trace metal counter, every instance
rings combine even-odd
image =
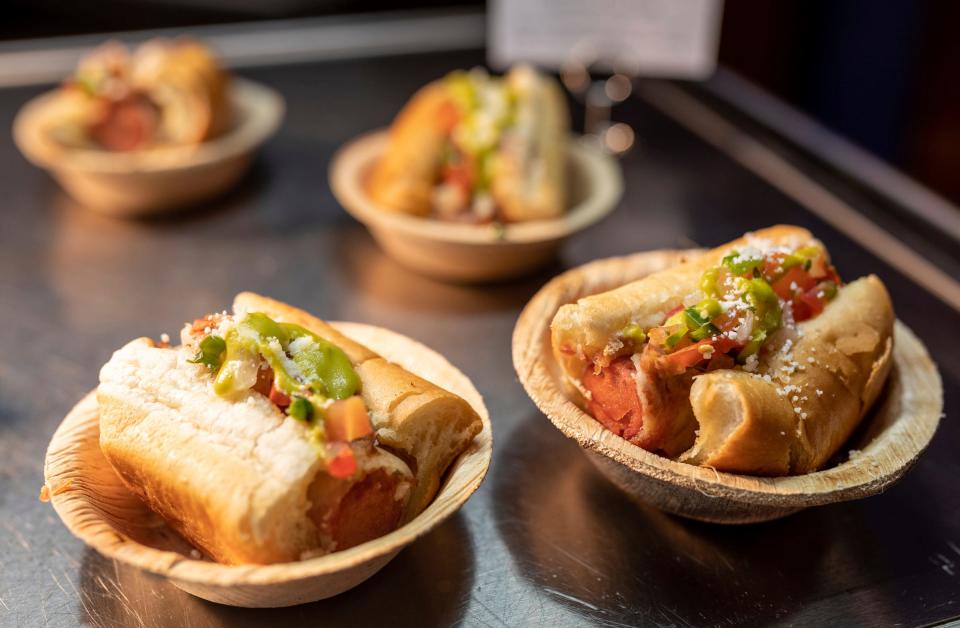
[[[241,73],[278,89],[288,99],[286,121],[239,189],[206,207],[160,219],[120,222],[75,207],[47,175],[27,164],[7,138],[0,152],[0,624],[70,626],[523,625],[758,625],[762,624],[921,625],[960,616],[960,433],[955,420],[960,394],[960,312],[948,304],[960,272],[960,245],[903,208],[721,100],[717,91],[653,82],[615,112],[637,128],[638,147],[622,160],[627,189],[621,205],[606,221],[568,241],[556,263],[533,277],[487,286],[452,286],[414,275],[384,256],[364,229],[339,208],[325,181],[334,149],[355,135],[386,124],[417,87],[451,69],[483,62],[480,52],[445,52],[255,68]],[[334,599],[287,609],[249,610],[207,604],[162,580],[103,558],[71,536],[48,504],[38,502],[45,446],[62,417],[97,381],[98,370],[114,350],[133,337],[175,332],[194,315],[225,308],[240,290],[262,291],[328,318],[386,326],[434,347],[467,374],[487,400],[494,428],[495,451],[486,482],[457,516],[404,551],[370,581]],[[593,259],[652,249],[720,244],[751,228],[787,222],[810,228],[825,242],[845,278],[876,272],[889,286],[899,316],[922,337],[943,374],[947,413],[931,446],[906,478],[879,497],[806,511],[772,523],[731,528],[690,522],[632,503],[604,480],[572,441],[565,439],[527,398],[511,367],[510,338],[519,310],[543,283],[562,270]],[[0,126],[9,130],[16,109],[42,87],[0,89]],[[941,271],[929,287],[920,285],[931,265]],[[915,253],[904,258],[883,234]]]

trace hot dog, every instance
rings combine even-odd
[[[480,430],[479,418],[464,400],[393,365],[304,312],[257,295],[239,294],[233,312],[204,316],[183,328],[180,347],[169,347],[141,337],[116,352],[102,370],[97,395],[100,408],[101,449],[124,483],[186,538],[212,558],[223,563],[270,563],[292,561],[345,549],[387,533],[425,508],[433,497],[448,466]]]
[[[876,397],[890,368],[894,313],[885,287],[874,275],[843,285],[823,245],[804,229],[783,226],[762,230],[622,287],[561,307],[551,324],[552,346],[572,395],[605,427],[648,451],[725,471],[762,475],[800,474],[820,468],[847,439]]]
[[[62,119],[52,130],[53,135],[65,143],[114,151],[131,151],[154,147],[198,144],[221,133],[229,123],[230,115],[226,100],[227,76],[209,50],[200,43],[186,39],[169,40],[157,39],[145,43],[132,52],[119,42],[107,42],[80,61],[75,72],[65,82],[58,95]]]
[[[474,222],[502,221],[507,222],[552,218],[561,215],[565,208],[565,144],[569,126],[569,117],[559,84],[526,66],[515,67],[503,78],[491,77],[481,70],[454,73],[421,89],[402,110],[391,127],[388,148],[372,172],[368,187],[372,199],[388,210],[439,219]]]

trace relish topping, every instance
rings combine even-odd
[[[624,342],[631,342],[636,353],[648,345],[660,352],[669,371],[678,374],[696,366],[703,369],[728,368],[738,364],[748,371],[756,371],[759,355],[775,332],[818,315],[835,296],[841,283],[837,273],[820,247],[808,246],[793,250],[756,241],[725,256],[719,265],[706,270],[701,277],[699,301],[687,306],[682,303],[669,312],[661,325],[645,329],[632,323],[621,331]]]
[[[365,404],[359,395],[361,383],[347,356],[340,348],[299,325],[274,321],[263,313],[251,312],[238,317],[221,313],[199,319],[184,330],[185,343],[195,347],[196,352],[191,362],[205,366],[213,374],[213,391],[222,396],[253,390],[265,396],[289,417],[308,425],[308,438],[325,456],[329,472],[336,477],[347,477],[355,471],[357,465],[348,443],[372,435],[373,431]]]

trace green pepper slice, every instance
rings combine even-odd
[[[289,335],[291,342],[302,337],[308,337],[312,342],[302,349],[292,354],[290,357],[307,380],[307,385],[316,392],[334,399],[344,399],[354,395],[361,389],[361,382],[348,357],[341,349],[301,326],[289,323],[280,324]]]
[[[287,410],[287,414],[291,417],[297,420],[308,422],[313,418],[314,412],[314,405],[307,398],[300,396],[294,396]]]
[[[764,258],[742,258],[738,251],[734,250],[728,255],[723,258],[722,264],[728,268],[732,274],[739,276],[744,275],[748,273],[752,273],[764,263]]]
[[[188,362],[203,364],[212,371],[218,371],[223,362],[226,350],[226,343],[222,337],[215,335],[208,335],[200,341],[197,352],[193,358]]]

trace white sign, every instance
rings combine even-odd
[[[489,0],[488,60],[492,67],[502,69],[516,62],[527,62],[557,70],[567,62],[576,60],[635,75],[686,78],[706,78],[715,69],[723,0]]]

